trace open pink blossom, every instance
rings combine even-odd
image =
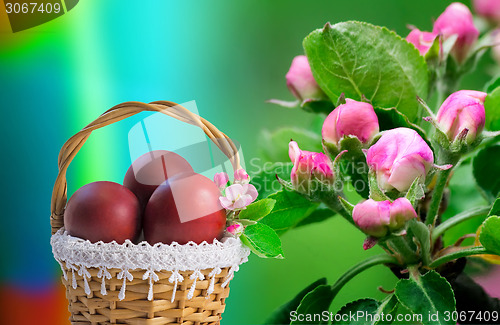
[[[461,90],[452,94],[444,101],[439,110],[437,115],[437,119],[439,127],[448,137],[449,141],[454,141],[460,135],[465,135],[466,142],[469,144],[475,141],[477,137],[482,131],[485,125],[485,113],[484,102],[487,94],[479,91],[465,90]]]
[[[391,130],[385,131],[381,137],[367,152],[367,163],[371,170],[376,173],[378,184],[380,188],[386,191],[396,189],[401,192],[408,190],[415,179],[419,177],[425,178],[433,165],[434,159],[432,150],[416,131],[408,128],[397,128]]]
[[[455,34],[457,37],[456,41],[452,49],[451,53],[460,64],[467,56],[471,47],[477,40],[479,36],[479,30],[475,27],[472,14],[466,5],[456,2],[449,5],[441,15],[437,19],[434,24],[433,33],[440,34],[443,36],[444,41]]]
[[[323,124],[322,131],[322,137],[325,143],[337,146],[340,140],[345,136],[356,136],[362,143],[366,143],[372,140],[375,135],[379,132],[379,125],[377,116],[372,105],[364,102],[360,102],[350,99],[346,99],[346,103],[338,106],[328,115]]]
[[[308,194],[312,191],[313,180],[317,180],[325,184],[333,184],[334,179],[333,166],[331,160],[323,153],[311,152],[300,149],[295,141],[291,141],[289,144],[289,156],[294,165],[291,172],[291,180],[292,184],[297,191]]]
[[[419,29],[415,28],[411,30],[411,31],[406,38],[407,41],[415,46],[419,51],[421,55],[425,55],[428,51],[429,50],[438,34],[431,32],[420,31]]]
[[[249,175],[247,173],[244,169],[240,168],[234,172],[234,182],[236,183],[245,184],[249,183],[250,179]]]
[[[223,190],[226,186],[229,180],[227,173],[223,172],[219,173],[216,173],[214,176],[214,180],[215,184],[219,187],[219,189]]]
[[[387,200],[385,201],[374,201],[373,199],[369,199],[355,206],[353,212],[353,219],[357,226],[366,234],[375,237],[383,237],[390,231],[396,231],[402,229],[405,225],[407,221],[417,217],[417,215],[409,200],[405,198],[399,198],[392,202]]]
[[[258,195],[256,188],[250,184],[233,184],[225,189],[225,196],[221,196],[219,199],[221,204],[225,209],[230,210],[240,210],[244,209],[256,199]]]
[[[294,96],[300,101],[324,99],[326,96],[317,83],[313,76],[307,57],[305,55],[301,55],[295,57],[286,76],[287,86]]]

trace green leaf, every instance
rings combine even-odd
[[[290,324],[290,312],[295,311],[298,307],[304,296],[313,290],[320,285],[325,285],[327,282],[326,278],[321,278],[308,286],[296,295],[293,299],[276,309],[264,323],[267,324]]]
[[[496,216],[491,216],[485,220],[482,226],[481,231],[479,238],[482,245],[487,249],[499,255],[500,255],[500,217]]]
[[[415,220],[417,219],[412,219],[408,224],[409,233],[408,236],[413,236],[417,240],[420,247],[420,254],[422,258],[424,265],[429,265],[431,261],[430,257],[431,245],[430,231],[427,225],[422,222]]]
[[[297,192],[293,191],[282,190],[282,191],[276,193],[269,196],[270,199],[276,200],[273,211],[261,220],[259,222],[269,226],[273,229],[280,235],[294,227],[300,222],[311,214],[319,205],[319,203],[312,202]]]
[[[493,90],[489,91],[484,103],[485,111],[485,129],[492,131],[496,131],[500,130],[500,119],[498,118],[500,115],[500,87],[498,87]]]
[[[500,193],[500,145],[494,145],[483,149],[473,158],[473,174],[478,185],[489,200],[492,201],[496,199]]]
[[[310,101],[305,101],[301,103],[301,106],[305,111],[318,114],[320,113],[325,114],[329,114],[335,107],[332,102],[331,102],[327,100],[312,100]]]
[[[352,215],[355,205],[352,204],[342,197],[339,197],[339,201],[343,208],[352,216]]]
[[[239,223],[245,227],[245,226],[254,225],[258,223],[257,221],[248,219],[243,219],[239,218],[238,220],[238,224]]]
[[[415,208],[415,204],[425,196],[425,191],[422,183],[421,182],[421,177],[417,177],[413,182],[408,190],[406,195],[405,196],[411,203]]]
[[[398,301],[394,294],[380,302],[370,298],[366,298],[351,302],[342,307],[337,313],[339,321],[335,321],[331,324],[342,324],[349,325],[360,324],[365,325],[386,324],[390,324],[390,322],[384,322],[381,320],[386,320],[386,316],[394,311]],[[352,315],[364,315],[361,317],[349,317]]]
[[[249,247],[254,253],[261,257],[283,258],[283,252],[281,246],[281,240],[273,229],[268,226],[263,224],[257,223],[258,224],[247,226],[244,231],[244,232],[240,237],[243,243]]]
[[[371,101],[374,106],[381,107],[395,107],[412,121],[416,121],[420,115],[416,95],[426,99],[428,88],[428,70],[425,60],[414,47],[399,36],[385,28],[361,22],[350,21],[339,23],[334,25],[326,24],[324,28],[314,31],[305,38],[303,45],[316,81],[333,102],[337,102],[341,93],[345,93],[345,97],[360,101],[363,95]]]
[[[249,205],[243,210],[239,213],[238,218],[258,221],[270,213],[273,209],[276,201],[268,198],[269,199],[263,199],[255,202]]]
[[[428,67],[431,71],[431,75],[430,79],[433,81],[435,80],[437,71],[441,65],[442,64],[441,59],[441,44],[440,46],[441,40],[442,42],[441,37],[436,37],[427,52],[424,56],[425,59]]]
[[[260,170],[255,174],[253,174],[251,178],[251,182],[256,188],[259,194],[257,199],[261,199],[266,197],[281,190],[282,190],[282,185],[277,181],[276,175],[282,179],[290,179],[290,176],[293,166],[292,162],[286,163],[276,162],[278,163],[270,164],[267,163],[262,166],[257,166]]]
[[[323,318],[317,319],[313,319],[313,314],[320,314],[324,312],[324,311],[328,311],[334,297],[334,295],[329,285],[321,285],[316,287],[313,291],[309,292],[302,300],[296,311],[296,315],[304,315],[305,318],[302,321],[298,319],[294,321],[292,319],[291,325],[300,324],[326,324],[329,322]]]
[[[309,215],[309,216],[299,222],[294,228],[295,228],[307,225],[324,221],[336,215],[335,212],[328,208],[319,208],[315,210]]]
[[[418,275],[416,278],[412,276],[410,279],[402,279],[397,283],[395,293],[400,303],[414,314],[422,315],[422,324],[455,324],[451,318],[445,319],[445,312],[452,313],[455,309],[455,298],[451,287],[445,278],[442,277],[436,272],[432,270],[422,276]],[[430,319],[428,315],[438,315],[437,319]]]
[[[374,109],[377,115],[379,123],[380,131],[390,130],[395,128],[402,127],[410,128],[416,131],[432,148],[431,143],[427,137],[426,133],[422,128],[415,124],[410,122],[407,116],[406,116],[400,112],[395,108],[385,108],[375,107]]]
[[[338,168],[336,168],[335,173],[338,178],[339,172],[343,175],[349,175],[350,177],[351,183],[356,192],[364,198],[368,198],[369,194],[368,173],[369,168],[366,163],[366,157],[362,150],[363,150],[363,145],[357,137],[353,136],[345,136],[339,143],[341,151],[348,150],[341,157]],[[335,161],[335,157],[331,158]]]
[[[372,170],[368,174],[370,193],[369,197],[377,201],[381,201],[390,200],[390,199],[379,186],[378,183],[376,175]]]
[[[288,145],[291,139],[297,142],[302,150],[318,152],[322,152],[321,138],[320,134],[315,133],[305,129],[286,127],[288,128],[281,128],[272,132],[264,130],[260,133],[258,141],[257,141],[260,145],[260,153],[263,159],[270,162],[290,162],[289,154],[288,153],[289,149]]]
[[[493,204],[487,216],[490,217],[488,216],[496,215],[500,215],[500,198],[497,198]]]
[[[500,76],[497,75],[488,82],[485,86],[483,91],[487,93],[490,93],[498,87],[500,87]]]

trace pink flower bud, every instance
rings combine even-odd
[[[317,83],[314,78],[307,58],[306,56],[302,55],[295,57],[287,74],[286,73],[287,86],[294,96],[301,101],[310,99],[317,100],[326,98],[326,96]]]
[[[434,41],[437,36],[437,34],[432,32],[423,32],[416,28],[410,32],[406,38],[407,41],[415,46],[419,51],[421,55],[425,55],[429,49],[432,45]]]
[[[386,201],[374,201],[373,199],[369,199],[355,206],[353,212],[353,219],[357,226],[366,234],[375,237],[383,237],[390,231],[394,231],[402,229],[405,225],[407,221],[417,217],[417,214],[408,199],[404,198],[397,198],[394,202]]]
[[[450,95],[442,104],[438,112],[437,119],[439,127],[448,137],[450,141],[456,140],[457,136],[466,134],[465,141],[469,144],[473,142],[481,132],[485,125],[485,113],[484,102],[487,94],[479,91],[461,90]]]
[[[340,140],[345,136],[354,135],[363,143],[369,142],[379,131],[378,119],[371,104],[363,102],[359,102],[351,99],[346,99],[346,103],[338,106],[328,115],[324,122],[322,129],[322,137],[325,142],[337,146]]]
[[[425,177],[433,165],[434,158],[432,150],[416,131],[408,128],[398,128],[385,131],[377,143],[368,149],[367,156],[367,163],[371,170],[376,173],[378,184],[380,188],[386,191],[396,189],[401,192],[407,191],[415,179],[419,177]]]
[[[250,180],[250,178],[246,171],[244,169],[240,168],[234,172],[234,182],[237,183],[244,184],[248,184]]]
[[[244,228],[241,224],[237,223],[234,223],[226,228],[227,232],[228,232],[234,236],[237,236],[243,233]]]
[[[321,153],[305,151],[300,150],[297,143],[294,141],[289,142],[289,156],[294,165],[291,172],[291,180],[292,184],[297,191],[308,194],[315,189],[311,187],[313,180],[317,180],[320,182],[328,185],[333,184],[334,178],[333,168],[331,160],[325,154]]]
[[[386,235],[388,231],[388,226],[390,223],[390,209],[391,201],[383,201],[379,202],[369,199],[361,203],[357,204],[354,208],[352,216],[355,223],[364,233],[376,237],[382,237]]]
[[[389,226],[390,230],[394,231],[402,228],[406,223],[408,221],[414,218],[417,218],[417,215],[410,201],[406,198],[402,197],[403,198],[399,198],[392,202],[390,209],[391,220]]]
[[[474,26],[473,17],[468,7],[461,3],[457,2],[450,4],[434,23],[433,33],[439,34],[443,35],[444,41],[453,35],[457,35],[457,39],[452,49],[452,54],[459,63],[463,62],[467,55],[471,47],[476,41],[478,39],[479,33],[478,29]]]
[[[492,23],[499,24],[500,22],[500,0],[473,0],[473,6],[475,11],[478,15],[482,16]]]
[[[223,190],[226,186],[229,180],[227,173],[223,172],[219,173],[216,173],[214,176],[214,180],[215,184],[219,187],[219,189]]]

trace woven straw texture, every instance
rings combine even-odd
[[[112,278],[106,281],[107,295],[100,294],[101,281],[97,276],[98,269],[89,269],[92,279],[89,283],[91,294],[86,296],[83,287],[83,277],[76,275],[78,286],[76,290],[71,285],[71,280],[62,280],[66,287],[66,295],[69,301],[69,309],[72,315],[71,320],[72,324],[172,324],[182,324],[186,325],[199,324],[218,324],[225,307],[225,301],[229,293],[229,287],[222,288],[222,284],[229,271],[225,267],[220,274],[216,275],[215,288],[214,292],[207,298],[206,293],[210,281],[208,277],[210,270],[203,270],[206,279],[197,281],[193,298],[189,300],[185,297],[193,282],[189,277],[190,272],[180,272],[185,279],[182,283],[177,284],[175,300],[171,302],[174,285],[167,281],[172,272],[158,272],[159,280],[154,285],[154,300],[149,302],[147,298],[149,287],[148,281],[140,280],[143,271],[131,272],[134,276],[134,280],[127,283],[127,291],[126,298],[120,302],[118,296],[123,281],[116,278],[120,270],[111,270]]]
[[[133,281],[127,282],[125,299],[120,301],[118,297],[123,281],[116,277],[121,270],[117,269],[110,270],[112,277],[106,281],[107,295],[101,294],[101,280],[97,275],[99,270],[95,268],[88,268],[91,277],[88,282],[91,292],[86,294],[84,288],[84,282],[81,275],[76,275],[77,283],[76,289],[72,288],[71,280],[62,279],[65,286],[71,314],[71,324],[146,324],[150,325],[171,324],[219,324],[225,305],[225,300],[229,293],[229,285],[223,289],[222,285],[230,269],[225,267],[221,273],[216,275],[214,291],[207,297],[207,291],[210,280],[207,275],[213,270],[200,270],[205,276],[205,280],[198,280],[196,284],[193,299],[187,300],[188,291],[194,280],[188,276],[193,272],[179,272],[185,279],[176,285],[167,281],[171,275],[170,271],[158,272],[159,280],[153,285],[154,300],[148,301],[149,281],[140,279],[145,270],[130,271],[134,277]],[[51,225],[53,234],[64,226],[64,210],[67,200],[66,170],[71,162],[93,131],[144,111],[160,112],[184,122],[200,127],[205,133],[230,160],[235,171],[240,168],[238,150],[230,139],[209,122],[176,103],[165,101],[158,101],[147,104],[139,102],[128,102],[117,105],[104,113],[73,136],[63,145],[58,158],[59,173],[54,186],[51,203]],[[176,293],[172,303],[171,299],[175,288]]]

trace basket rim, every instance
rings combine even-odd
[[[216,275],[221,273],[222,269],[230,268],[222,286],[226,286],[239,269],[239,265],[248,261],[250,249],[244,245],[239,238],[229,238],[224,242],[220,242],[196,244],[194,243],[181,245],[177,244],[171,245],[160,244],[152,246],[146,242],[139,245],[131,243],[118,244],[114,242],[108,243],[92,243],[87,240],[71,236],[62,228],[51,237],[52,250],[56,260],[60,265],[65,280],[69,280],[69,272],[72,279],[72,286],[75,290],[78,285],[76,280],[75,273],[83,277],[83,287],[86,294],[90,294],[89,281],[91,277],[89,269],[100,269],[96,277],[102,279],[101,293],[106,294],[105,278],[110,279],[112,276],[109,271],[119,269],[116,279],[124,279],[119,295],[120,301],[125,298],[126,287],[127,281],[132,281],[135,277],[131,272],[143,270],[142,274],[135,275],[144,280],[149,279],[149,287],[148,300],[153,299],[153,284],[160,279],[156,273],[167,271],[172,273],[168,281],[176,284],[184,281],[184,276],[179,273],[186,271],[192,273],[188,278],[202,280],[206,277],[201,270],[213,269],[208,275],[213,283]],[[188,297],[192,297],[196,283],[196,280],[189,291]],[[211,294],[212,289],[206,291]]]
[[[50,237],[54,257],[60,264],[64,263],[71,268],[99,268],[128,270],[169,271],[194,271],[203,269],[220,268],[236,266],[246,262],[251,250],[241,242],[241,238],[225,237],[221,241],[214,239],[213,243],[203,242],[198,244],[191,241],[186,244],[180,244],[176,242],[169,244],[158,243],[151,245],[145,241],[135,244],[127,239],[123,244],[119,244],[115,241],[107,243],[101,241],[94,243],[87,240],[69,235],[66,229],[62,228]]]
[[[214,238],[212,243],[205,241],[198,243],[191,241],[185,244],[180,244],[174,240],[171,244],[166,244],[159,242],[152,245],[145,240],[137,243],[132,242],[131,240],[127,239],[121,245],[114,240],[110,242],[97,241],[93,243],[86,239],[70,235],[65,229],[65,227],[61,227],[55,234],[51,235],[51,238],[54,238],[58,236],[66,236],[77,242],[85,242],[86,244],[97,245],[101,246],[104,245],[115,245],[125,247],[153,247],[151,248],[160,247],[199,247],[204,247],[208,245],[215,245],[219,246],[228,245],[228,241],[231,245],[235,241],[241,242],[239,237],[231,236],[233,235],[224,237],[220,240]]]

